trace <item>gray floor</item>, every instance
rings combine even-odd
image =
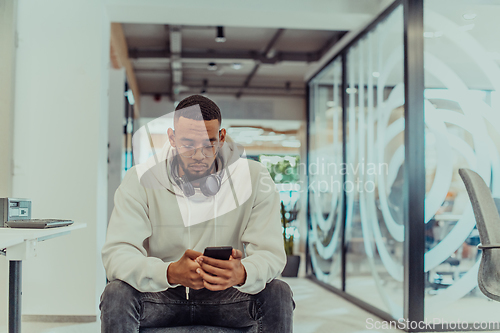
[[[332,293],[304,278],[283,278],[293,289],[296,306],[294,314],[294,332],[299,333],[326,333],[337,332],[348,333],[355,332],[359,333],[396,332],[402,332],[397,330],[380,330],[368,329],[366,325],[366,320],[371,317],[374,320],[380,320]],[[60,323],[48,323],[24,322],[22,325],[22,333],[96,333],[100,332],[100,322],[82,324]],[[2,327],[0,333],[7,333],[7,327]]]

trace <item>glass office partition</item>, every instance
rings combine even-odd
[[[425,301],[425,315],[428,320],[441,319],[449,321],[486,322],[498,320],[500,303],[490,301],[477,289],[477,276],[481,254],[476,245],[480,242],[471,205],[463,183],[458,174],[458,169],[464,167],[475,170],[488,183],[494,198],[500,198],[500,43],[498,39],[500,4],[442,0],[425,0],[424,5],[424,39],[426,154],[426,192],[425,208],[426,242],[425,265],[426,278]]]
[[[346,162],[347,170],[346,187],[347,203],[345,237],[347,251],[346,258],[346,292],[390,314],[395,318],[403,318],[403,252],[404,232],[403,209],[403,166],[405,153],[404,138],[404,80],[403,13],[401,5],[374,29],[350,48],[347,53],[347,134],[346,138],[347,158]]]
[[[397,1],[341,49],[329,64],[309,81],[309,257],[315,277],[327,287],[383,318],[412,318],[415,324],[426,321],[436,324],[432,328],[440,331],[453,329],[484,330],[500,329],[497,317],[500,303],[488,300],[476,287],[481,253],[477,248],[479,237],[470,201],[457,169],[464,167],[473,169],[486,181],[500,209],[500,43],[497,36],[500,4],[489,1],[429,0]],[[331,178],[343,184],[339,192],[331,186],[314,186]],[[343,165],[333,170],[326,165]]]
[[[309,129],[309,163],[308,167],[309,181],[309,213],[310,217],[309,240],[309,251],[313,269],[317,278],[338,288],[342,287],[342,264],[341,260],[343,217],[343,176],[342,172],[343,160],[343,135],[342,82],[342,64],[340,56],[334,61],[309,83],[310,96]]]
[[[403,213],[403,168],[405,151],[404,140],[404,65],[403,14],[402,5],[394,5],[378,23],[367,29],[363,36],[351,44],[309,82],[309,166],[309,227],[308,242],[309,257],[314,275],[318,280],[345,292],[395,318],[403,317],[404,228]]]

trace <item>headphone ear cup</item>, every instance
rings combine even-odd
[[[179,185],[183,192],[186,197],[189,197],[195,194],[195,190],[193,186],[189,181],[185,175],[181,177],[181,180]]]
[[[202,183],[200,185],[200,189],[203,194],[208,197],[217,194],[220,189],[221,185],[221,178],[217,175],[211,175],[207,177],[206,177]]]
[[[179,177],[178,172],[179,163],[177,159],[177,157],[174,157],[171,168],[171,174],[174,179],[174,180],[180,188],[186,197],[189,197],[195,194],[195,191],[193,185],[189,181],[185,174],[183,177]]]

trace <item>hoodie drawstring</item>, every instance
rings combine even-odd
[[[217,246],[217,192],[214,196],[214,246]]]
[[[187,210],[188,224],[188,249],[191,249],[191,234],[190,229],[191,225],[190,219],[191,221],[191,217],[190,215],[191,209],[189,201],[189,197],[186,197],[187,202],[186,200],[188,211]],[[185,288],[186,294],[186,300],[189,300],[189,287],[187,287]]]

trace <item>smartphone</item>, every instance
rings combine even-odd
[[[221,247],[206,247],[203,255],[209,257],[220,260],[229,260],[230,257],[232,253],[232,246],[223,246]]]

